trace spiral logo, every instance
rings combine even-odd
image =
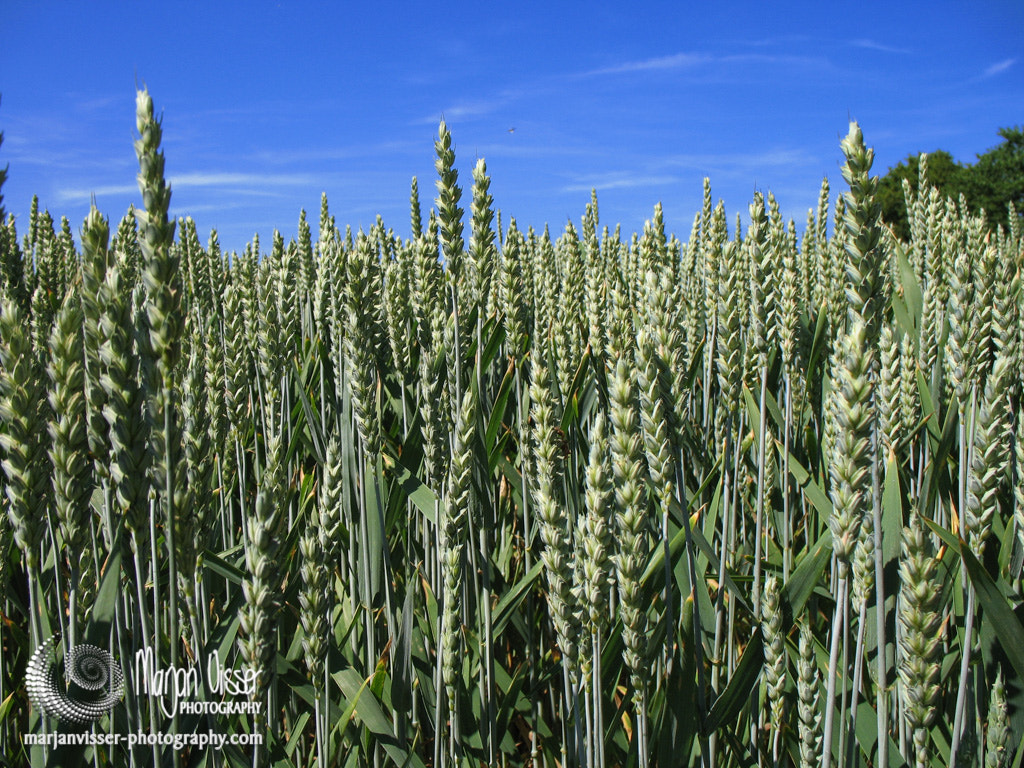
[[[123,671],[109,652],[89,644],[76,645],[69,649],[64,660],[66,684],[60,680],[54,653],[56,635],[52,636],[36,650],[27,665],[26,688],[33,705],[51,717],[55,717],[64,722],[87,725],[100,720],[122,698],[124,691]]]

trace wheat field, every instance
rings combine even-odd
[[[0,582],[3,598],[0,765],[9,766],[797,766],[1020,766],[1024,756],[1024,324],[1020,217],[1011,209],[1007,232],[928,186],[926,158],[918,185],[905,187],[912,238],[899,242],[879,218],[870,150],[855,122],[841,145],[843,193],[825,182],[800,234],[770,193],[758,193],[732,224],[705,179],[703,205],[684,241],[666,232],[660,204],[638,234],[601,222],[596,194],[560,232],[522,230],[495,207],[483,159],[463,196],[451,133],[442,122],[436,141],[436,196],[426,214],[413,178],[407,236],[378,221],[367,232],[338,227],[323,197],[316,223],[300,213],[297,238],[223,253],[214,231],[204,245],[192,219],[170,220],[161,127],[148,91],[137,93],[136,151],[143,204],[113,226],[95,207],[78,230],[34,204],[22,234],[0,206]],[[79,648],[111,677],[93,692],[65,679]],[[125,736],[105,744],[37,743],[41,733]]]

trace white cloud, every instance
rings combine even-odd
[[[94,195],[98,197],[131,195],[138,192],[138,185],[107,185],[91,188],[64,188],[58,189],[56,194],[59,201],[87,200]]]
[[[820,72],[831,70],[833,65],[825,58],[821,57],[789,54],[739,53],[720,55],[681,52],[671,55],[617,64],[584,72],[577,76],[583,77],[687,69],[719,65],[740,64],[783,65],[813,68]]]
[[[172,217],[176,218],[180,216],[193,216],[200,213],[208,213],[212,212],[217,213],[225,211],[243,209],[246,207],[244,203],[238,202],[223,202],[211,204],[187,205],[178,206],[172,201],[170,213]]]
[[[455,106],[443,111],[441,116],[448,120],[457,120],[474,117],[491,113],[500,107],[504,102],[502,99],[497,101],[483,101]]]
[[[174,175],[170,176],[169,181],[172,188],[226,186],[232,185],[251,186],[264,188],[270,186],[301,186],[315,183],[315,177],[305,174],[270,174],[248,173],[207,173],[200,172]]]
[[[276,187],[309,185],[317,183],[313,176],[302,174],[269,174],[247,173],[204,173],[200,172],[171,175],[168,180],[172,191],[191,188],[222,187],[232,187],[235,192],[267,195],[272,194],[268,189]],[[71,187],[58,189],[57,196],[59,200],[64,201],[88,199],[94,195],[98,197],[134,195],[140,193],[136,184],[104,185],[90,188],[82,187]]]
[[[642,175],[636,175],[625,172],[611,173],[593,177],[588,182],[568,185],[561,188],[561,192],[588,192],[595,188],[598,192],[614,189],[657,186],[676,183],[679,179],[674,176]]]
[[[1007,59],[992,65],[985,70],[982,77],[991,77],[1006,71],[1012,67],[1016,62],[1015,57],[1010,59]]]
[[[908,54],[911,52],[907,49],[901,48],[880,43],[870,39],[855,39],[850,44],[857,47],[895,54]]]
[[[713,57],[703,54],[679,53],[672,55],[652,58],[643,60],[627,62],[582,73],[587,76],[618,74],[642,71],[674,69],[693,66],[711,61]]]
[[[363,158],[373,158],[388,155],[393,156],[399,154],[420,153],[423,149],[423,141],[401,140],[395,140],[345,146],[329,147],[306,147],[299,149],[286,149],[262,150],[251,155],[251,159],[260,163],[269,163],[280,165],[311,162],[316,163]]]
[[[131,104],[131,99],[120,95],[112,96],[99,96],[87,97],[83,95],[75,94],[70,94],[68,96],[76,99],[75,106],[78,110],[86,112],[94,112],[98,111],[110,113],[113,109]]]
[[[524,96],[529,95],[525,90],[508,89],[499,93],[496,98],[479,100],[459,103],[413,121],[413,125],[431,124],[436,126],[442,117],[448,123],[478,117],[492,113]]]
[[[818,160],[804,149],[771,149],[761,152],[752,153],[696,154],[686,154],[673,156],[665,159],[665,165],[677,166],[707,173],[740,173],[747,175],[768,168],[788,167],[818,164]]]

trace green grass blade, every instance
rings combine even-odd
[[[749,704],[751,692],[756,684],[764,664],[763,645],[760,628],[756,628],[745,649],[737,666],[724,691],[715,701],[708,716],[707,729],[712,732],[732,723]]]

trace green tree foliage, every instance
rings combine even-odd
[[[876,199],[881,206],[883,219],[901,240],[908,240],[910,235],[905,195],[903,185],[905,179],[916,192],[918,187],[920,170],[919,155],[909,155],[906,159],[890,169],[888,173],[879,180]],[[927,179],[930,184],[936,187],[945,195],[957,199],[961,193],[966,195],[968,190],[967,176],[969,172],[967,168],[953,159],[952,155],[942,149],[927,154]]]
[[[1001,224],[1005,227],[1007,223],[1008,204],[1012,201],[1018,214],[1024,211],[1024,129],[1019,127],[1001,128],[998,133],[1003,138],[1003,142],[979,156],[976,164],[971,167],[968,199],[972,208],[985,210],[989,221],[994,225]]]
[[[1007,225],[1008,205],[1012,200],[1018,213],[1024,210],[1024,128],[1000,128],[998,132],[1003,142],[978,156],[974,165],[956,162],[947,151],[938,150],[928,154],[927,169],[927,182],[938,188],[943,195],[957,199],[963,194],[972,213],[985,210],[988,222],[994,227]],[[877,199],[882,208],[882,218],[898,237],[906,241],[909,237],[906,203],[903,185],[905,179],[916,193],[919,181],[919,155],[909,155],[880,179],[877,191]]]
[[[4,219],[6,218],[3,203],[2,187],[6,180],[9,166],[6,166],[0,170],[0,225],[2,225]],[[0,130],[0,146],[3,142],[3,132]]]

